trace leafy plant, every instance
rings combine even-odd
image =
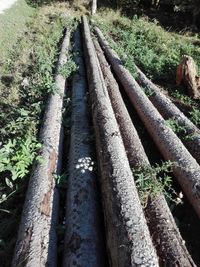
[[[63,77],[67,79],[68,78],[75,72],[78,70],[78,67],[74,61],[72,55],[69,55],[68,58],[67,63],[63,65],[59,68],[59,75],[60,73]]]
[[[170,176],[167,174],[172,171],[171,170],[174,165],[174,163],[167,161],[168,162],[164,162],[160,165],[156,164],[155,166],[145,165],[132,170],[135,180],[136,186],[138,190],[140,199],[143,206],[145,207],[149,198],[150,197],[154,197],[162,193],[168,198],[171,199],[171,195],[170,195],[169,191],[172,190],[171,185],[172,180]]]
[[[35,139],[31,137],[28,137],[25,139],[18,138],[13,140],[9,140],[0,150],[0,173],[11,173],[11,177],[13,181],[14,181],[19,178],[23,178],[29,172],[29,168],[31,165],[34,159],[39,159],[39,156],[37,156],[37,150],[42,147],[41,146]]]
[[[189,111],[190,117],[190,118],[195,125],[199,127],[200,125],[200,110],[196,108],[193,107],[193,109],[190,113]]]
[[[154,91],[152,90],[148,87],[141,87],[147,96],[150,97],[154,94]]]
[[[170,92],[171,96],[180,100],[186,104],[191,105],[191,106],[196,105],[195,101],[191,98],[189,96],[185,95],[185,93],[180,90],[177,90]]]
[[[176,119],[172,118],[171,118],[167,120],[165,120],[165,125],[166,125],[172,129],[174,133],[175,133],[181,137],[185,140],[193,140],[193,134],[188,134],[188,132],[185,126],[181,126]]]

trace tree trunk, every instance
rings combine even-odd
[[[108,255],[110,262],[110,266],[115,267],[158,266],[158,262],[141,206],[133,178],[119,130],[110,102],[106,87],[103,83],[102,75],[92,41],[86,16],[83,19],[84,32],[83,30],[85,50],[87,62],[87,70],[94,127],[96,136],[97,153],[99,158],[99,170],[101,174],[101,187],[107,242]]]
[[[78,66],[78,72],[73,76],[72,95],[72,123],[70,147],[69,166],[69,174],[66,204],[66,229],[64,255],[63,267],[73,266],[75,261],[77,266],[86,267],[97,267],[106,266],[105,261],[105,256],[103,247],[102,228],[101,222],[103,222],[103,218],[101,218],[97,186],[97,175],[95,175],[95,169],[93,155],[93,147],[91,143],[87,141],[91,134],[91,128],[89,124],[87,105],[87,88],[85,68],[84,66],[80,34],[78,28],[74,37],[74,53],[76,56],[75,61]]]
[[[92,0],[92,13],[91,11],[92,15],[94,15],[96,14],[97,6],[97,0]]]
[[[184,242],[180,234],[164,196],[160,193],[155,197],[149,199],[147,207],[145,209],[145,213],[150,231],[162,265],[163,266],[179,267],[185,266],[190,267],[195,266],[184,244]],[[139,137],[130,117],[120,93],[118,85],[112,74],[112,73],[98,42],[94,39],[93,39],[104,77],[115,115],[120,128],[120,130],[128,157],[131,168],[136,168],[139,166],[146,166],[150,164],[146,155]],[[156,177],[152,177],[152,179],[156,179]]]
[[[192,155],[197,161],[200,165],[200,131],[182,112],[172,103],[170,99],[163,94],[158,87],[149,80],[141,71],[137,66],[135,66],[138,75],[136,79],[143,87],[145,87],[149,88],[152,93],[149,98],[153,104],[158,110],[162,116],[166,119],[172,118],[176,120],[180,126],[183,126],[186,131],[185,136],[184,134],[183,138],[180,137],[187,148]],[[192,136],[191,140],[184,138],[188,135]]]
[[[173,169],[174,174],[186,195],[189,200],[196,211],[196,212],[200,218],[200,167],[196,161],[191,155],[173,131],[167,126],[165,121],[158,111],[153,105],[135,80],[129,72],[130,71],[126,70],[118,56],[109,46],[99,29],[95,26],[95,31],[97,34],[101,45],[115,72],[118,77],[138,114],[143,122],[155,143],[159,149],[164,158],[173,162],[175,162],[176,166]]]
[[[42,127],[40,135],[40,141],[42,144],[41,155],[42,159],[42,163],[36,163],[33,170],[29,183],[23,210],[14,256],[12,264],[13,267],[20,266],[26,266],[30,267],[41,266],[56,266],[57,258],[57,243],[56,230],[58,218],[58,193],[55,184],[55,179],[53,174],[59,174],[61,170],[62,144],[63,138],[63,134],[61,126],[62,117],[63,97],[65,90],[65,79],[59,74],[59,70],[67,61],[67,55],[70,37],[70,33],[68,30],[63,42],[60,57],[59,55],[58,70],[55,80],[56,86],[60,91],[55,94],[50,96],[47,103]]]

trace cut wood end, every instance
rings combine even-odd
[[[191,96],[196,99],[200,98],[200,77],[198,77],[197,67],[194,60],[191,56],[185,55],[182,58],[180,63],[177,68],[176,73],[176,83],[177,85],[184,84],[187,88],[189,97],[190,96]]]

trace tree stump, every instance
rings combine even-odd
[[[197,67],[192,57],[185,55],[182,58],[180,63],[177,68],[176,75],[176,84],[178,85],[183,84],[186,86],[188,91],[188,95],[189,95],[195,99],[200,99],[200,78],[198,75],[197,71]]]

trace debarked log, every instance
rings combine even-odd
[[[42,266],[56,266],[57,258],[57,243],[56,230],[58,218],[58,193],[55,184],[55,175],[59,175],[61,168],[63,133],[61,125],[62,119],[63,98],[65,91],[65,78],[58,72],[63,65],[67,63],[67,55],[70,39],[70,31],[67,31],[63,41],[57,67],[57,73],[55,77],[55,81],[57,89],[56,93],[49,96],[46,106],[43,123],[41,129],[39,140],[42,145],[40,154],[43,162],[36,162],[33,168],[29,183],[22,214],[12,266],[25,266],[29,267]]]
[[[165,121],[158,111],[153,105],[135,80],[127,69],[123,65],[119,57],[109,46],[103,35],[99,29],[95,26],[95,31],[98,37],[100,43],[113,69],[123,86],[133,105],[144,124],[161,153],[165,159],[175,163],[173,170],[174,174],[182,188],[185,194],[194,208],[199,217],[200,215],[200,167],[196,161],[185,147],[178,137],[166,123]]]
[[[194,262],[189,254],[182,238],[166,201],[162,193],[158,193],[158,195],[153,197],[150,196],[146,207],[145,208],[145,214],[148,224],[153,241],[158,253],[161,266],[179,267],[184,266],[190,267],[195,266]],[[116,119],[118,123],[125,147],[131,168],[135,169],[140,166],[144,166],[145,167],[150,164],[143,147],[140,139],[127,110],[124,102],[120,93],[119,87],[110,69],[110,67],[97,40],[93,38],[93,40],[104,77]],[[152,179],[156,179],[156,177],[152,177]]]
[[[101,174],[101,179],[100,179],[106,231],[107,247],[110,266],[117,267],[144,266],[158,266],[158,261],[151,239],[135,185],[119,129],[114,115],[106,88],[103,83],[102,74],[100,71],[99,65],[91,37],[88,23],[86,17],[83,17],[83,28],[84,44],[88,78],[93,120],[95,131],[97,152],[99,163],[99,170]]]

